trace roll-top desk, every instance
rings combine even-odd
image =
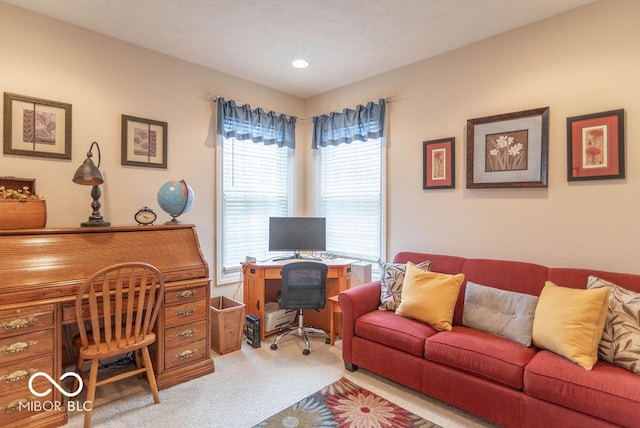
[[[34,400],[65,403],[61,393],[40,376],[34,385],[39,391],[52,390],[49,395],[41,398],[35,397],[28,388],[30,374],[37,371],[49,373],[54,380],[60,379],[63,368],[64,327],[76,324],[74,308],[76,293],[84,280],[96,271],[111,264],[130,261],[147,262],[157,267],[165,276],[165,297],[156,326],[157,339],[152,350],[152,358],[158,385],[162,389],[213,372],[214,365],[210,355],[210,309],[210,283],[208,266],[201,252],[195,226],[191,225],[172,225],[168,226],[147,226],[17,230],[0,231],[0,421],[2,426],[59,426],[67,421],[66,407],[37,411],[35,406],[24,406]]]

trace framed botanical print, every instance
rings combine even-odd
[[[567,118],[567,181],[605,179],[614,179],[625,178],[624,117],[624,109],[615,110]]]
[[[123,165],[150,167],[159,168],[167,168],[167,122],[122,115],[122,140],[121,163]]]
[[[502,188],[547,187],[548,134],[549,107],[535,109],[467,120],[467,188]]]
[[[3,153],[12,155],[31,156],[61,159],[71,159],[72,106],[70,104],[9,93],[4,93],[4,140]]]
[[[455,188],[455,137],[423,142],[423,189],[450,189]]]

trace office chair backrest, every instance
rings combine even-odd
[[[289,309],[321,309],[325,307],[326,303],[326,284],[328,269],[326,264],[315,262],[292,262],[284,265],[281,273],[282,279],[281,294],[279,303],[282,308]]]
[[[164,277],[156,267],[145,263],[121,263],[102,269],[86,280],[77,295],[75,306],[80,338],[84,350],[90,345],[99,345],[104,342],[108,351],[134,343],[140,340],[153,329],[164,294]],[[88,335],[84,319],[90,319],[92,335]]]

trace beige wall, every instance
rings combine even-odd
[[[156,190],[168,179],[184,178],[196,191],[196,204],[183,220],[197,224],[203,250],[214,277],[215,219],[215,160],[210,103],[205,98],[206,92],[305,118],[397,94],[389,106],[388,197],[388,257],[401,250],[432,251],[466,256],[526,260],[553,266],[574,266],[640,273],[640,265],[636,260],[640,239],[636,218],[640,210],[640,152],[638,146],[640,115],[640,32],[634,18],[640,15],[640,3],[633,0],[605,0],[536,24],[304,101],[298,98],[0,3],[0,92],[10,92],[73,104],[73,157],[71,161],[0,155],[0,175],[37,178],[37,190],[48,198],[49,227],[75,227],[91,213],[89,189],[72,183],[71,177],[84,158],[91,142],[97,140],[102,148],[103,194],[103,215],[115,225],[133,225],[133,213],[144,204],[156,209],[162,221],[169,219],[156,204]],[[550,106],[549,185],[548,189],[465,189],[465,128],[467,119],[546,106]],[[627,179],[572,183],[566,181],[566,117],[620,108],[626,109]],[[167,170],[120,166],[120,118],[122,113],[169,122],[169,166]],[[456,186],[455,190],[422,191],[422,141],[451,136],[456,138]],[[311,121],[299,122],[295,172],[299,181],[297,212],[312,212],[312,192],[305,193],[305,170],[312,188]],[[233,295],[235,285],[216,289],[217,294]]]
[[[306,100],[307,117],[387,96],[398,95],[390,105],[388,165],[388,258],[403,250],[425,251],[466,256],[530,261],[557,267],[585,267],[639,273],[640,228],[637,223],[640,212],[640,79],[640,28],[636,19],[640,14],[640,2],[632,0],[604,0],[573,11],[383,75]],[[466,120],[546,106],[550,107],[549,136],[549,179],[547,189],[466,189]],[[568,183],[566,168],[566,117],[620,109],[626,111],[626,179]],[[422,190],[422,141],[452,136],[456,138],[456,190]]]
[[[166,56],[92,32],[0,3],[0,93],[9,92],[72,104],[72,161],[9,155],[0,155],[0,175],[36,178],[37,192],[47,197],[48,227],[76,227],[91,214],[90,188],[72,183],[73,175],[84,159],[92,141],[98,141],[102,155],[101,170],[104,176],[102,214],[113,225],[135,225],[133,214],[145,204],[158,212],[160,222],[170,220],[169,216],[161,211],[156,201],[157,189],[169,179],[184,179],[194,190],[197,199],[191,211],[183,216],[183,221],[197,224],[202,248],[214,278],[215,220],[215,151],[212,115],[215,111],[205,95],[211,93],[287,114],[302,116],[304,103],[301,99],[240,79]],[[162,169],[120,166],[122,114],[168,122],[168,169]],[[301,163],[297,161],[297,175],[302,176]]]

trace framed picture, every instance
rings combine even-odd
[[[455,188],[455,137],[448,138],[423,142],[423,189],[450,189]]]
[[[4,92],[4,154],[8,154],[63,159],[71,159],[72,106],[69,104]]]
[[[508,188],[547,187],[548,169],[548,131],[549,107],[535,109],[468,120],[467,125],[467,188]]]
[[[624,109],[610,111],[567,118],[567,166],[568,181],[625,178],[624,135]]]
[[[124,115],[122,115],[122,140],[121,163],[123,165],[150,167],[159,168],[167,168],[167,122],[153,120]]]

